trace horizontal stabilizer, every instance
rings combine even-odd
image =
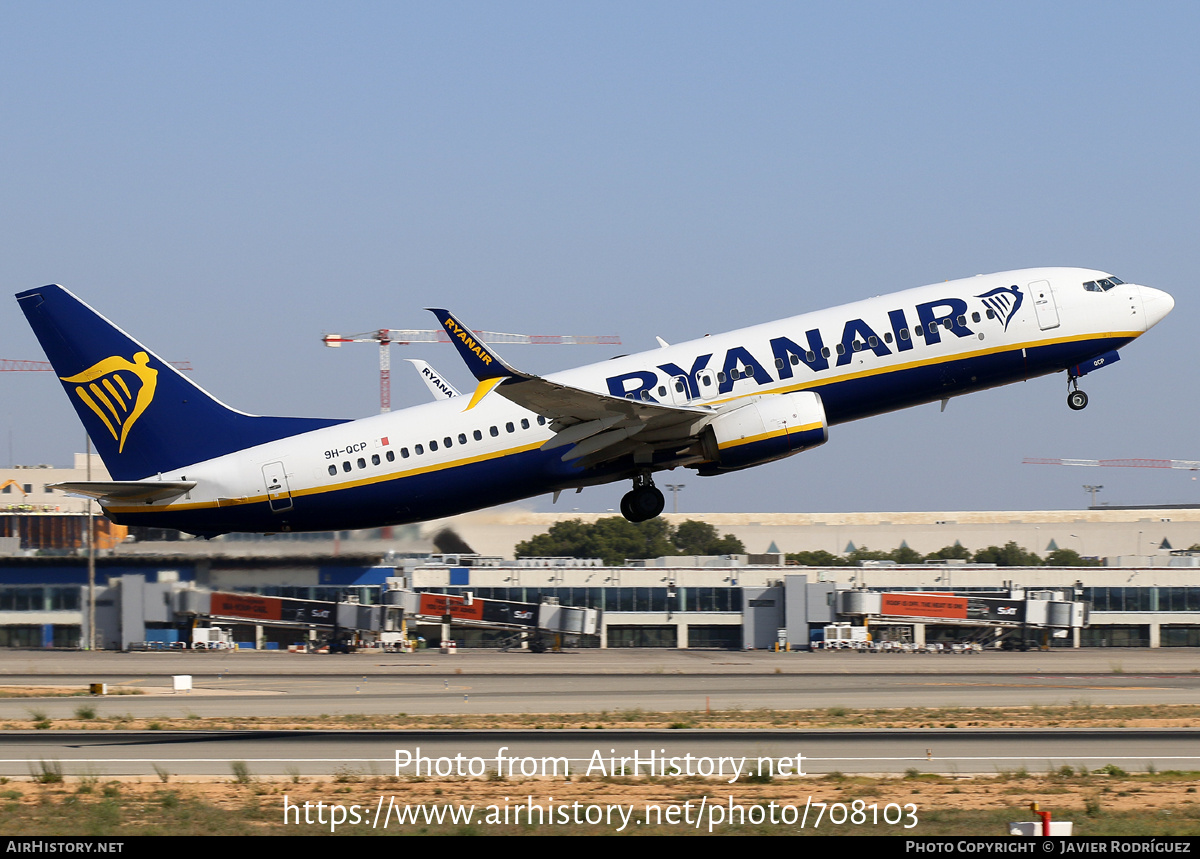
[[[58,489],[69,494],[94,498],[102,502],[142,502],[149,503],[166,500],[183,495],[197,485],[195,481],[156,481],[84,481],[53,484],[52,488]]]

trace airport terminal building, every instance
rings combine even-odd
[[[595,635],[572,636],[568,645],[590,647],[740,648],[807,647],[814,635],[836,623],[869,627],[873,638],[920,643],[974,641],[989,645],[1003,635],[1046,646],[1085,647],[1200,647],[1200,557],[1182,553],[1168,557],[1162,566],[1089,567],[1002,567],[969,565],[875,566],[819,568],[787,565],[783,559],[748,556],[662,558],[615,567],[584,559],[505,559],[476,556],[377,557],[344,554],[262,557],[199,557],[192,555],[108,555],[97,560],[96,613],[99,646],[116,650],[142,646],[187,647],[197,640],[196,629],[221,627],[236,647],[275,648],[318,643],[330,634],[328,626],[312,621],[313,608],[344,603],[367,607],[389,604],[388,591],[395,589],[473,600],[596,609],[600,619]],[[87,572],[84,558],[33,556],[0,559],[0,647],[79,647],[87,638]],[[1053,606],[1083,604],[1085,614],[1058,624],[980,621],[989,602],[1022,614],[1037,599]],[[511,631],[470,623],[453,627],[452,636],[462,647],[511,644]],[[947,608],[904,613],[894,595],[961,602],[959,614]],[[409,630],[437,644],[441,628],[412,621]],[[239,596],[246,609],[215,609],[219,598],[226,605]]]
[[[870,627],[872,637],[931,642],[1018,635],[1065,647],[1200,647],[1200,551],[1200,508],[1094,509],[1084,511],[666,515],[671,522],[697,517],[740,539],[753,554],[718,557],[670,557],[605,566],[595,559],[511,559],[512,546],[564,519],[595,520],[605,514],[544,514],[503,507],[419,526],[326,534],[234,535],[206,542],[151,532],[126,533],[97,516],[95,595],[97,640],[101,647],[125,648],[142,643],[181,647],[194,642],[194,630],[221,627],[238,647],[279,647],[313,643],[331,634],[310,616],[323,604],[386,605],[390,589],[529,605],[554,604],[598,611],[596,633],[570,637],[573,645],[595,647],[731,648],[802,647],[832,623]],[[80,454],[73,469],[27,468],[0,470],[7,506],[0,505],[0,647],[78,647],[88,640],[87,504],[49,488],[55,482],[82,478],[87,464]],[[1105,559],[1106,567],[1004,567],[958,563],[811,567],[788,564],[784,552],[825,551],[842,556],[864,546],[885,550],[904,545],[924,554],[954,544],[979,548],[1013,541],[1041,555],[1060,547]],[[994,601],[1018,603],[997,608],[1025,618],[1026,599],[1087,606],[1085,616],[1060,625],[975,624]],[[972,601],[961,618],[945,605],[928,615],[904,617],[898,599],[878,594],[937,595]],[[466,622],[450,632],[464,646],[497,646],[511,640],[511,631]],[[435,642],[443,630],[414,620],[421,634]],[[241,594],[245,615],[228,612]],[[93,478],[103,476],[98,462],[93,462]]]

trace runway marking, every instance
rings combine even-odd
[[[1033,683],[1025,684],[979,683],[939,683],[931,682],[917,685],[928,686],[988,688],[1022,688],[1045,689],[1068,689],[1110,691],[1152,691],[1164,689],[1171,689],[1176,687],[1158,686],[1147,687],[1139,686],[1098,686],[1076,685],[1044,684]]]
[[[947,763],[984,761],[991,762],[1040,760],[1075,761],[1088,760],[1110,762],[1124,761],[1145,762],[1149,759],[1157,761],[1200,761],[1200,755],[1130,755],[1122,756],[1087,754],[1060,753],[1051,755],[1032,754],[1009,756],[935,756],[931,758],[926,755],[871,757],[830,757],[804,756],[804,763],[875,762],[912,762],[917,761]],[[205,758],[150,758],[146,759],[124,758],[109,759],[99,758],[54,758],[53,763],[92,764],[100,763],[121,764],[148,763],[152,764],[231,763],[346,763],[369,764],[379,763],[394,764],[395,756],[379,758],[247,758],[237,757]],[[42,764],[48,760],[44,757],[27,759],[0,759],[0,764]],[[587,763],[593,759],[589,757],[565,758],[569,762]]]

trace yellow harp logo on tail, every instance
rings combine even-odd
[[[140,351],[134,354],[132,362],[117,355],[101,360],[85,371],[70,377],[60,377],[63,382],[76,384],[75,392],[103,423],[118,443],[118,451],[122,452],[128,434],[133,425],[153,400],[158,372],[148,366],[149,358],[146,352]]]

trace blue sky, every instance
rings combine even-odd
[[[1110,502],[1200,502],[1200,484],[1190,473],[1020,466],[1023,456],[1199,459],[1197,381],[1191,358],[1200,199],[1197,161],[1200,6],[1184,3],[350,3],[24,3],[0,1],[0,273],[9,293],[58,281],[169,359],[192,361],[195,380],[233,406],[257,413],[363,416],[377,409],[377,352],[369,345],[324,349],[322,333],[431,326],[425,306],[452,307],[470,326],[502,331],[620,334],[627,352],[815,309],[948,278],[1037,265],[1087,265],[1172,292],[1178,305],[1166,322],[1124,352],[1122,363],[1084,380],[1092,404],[1081,414],[1068,411],[1061,375],[951,401],[835,428],[825,448],[722,479],[679,473],[681,511],[760,511],[1059,508],[1084,505],[1083,483],[1103,483]],[[50,373],[0,374],[2,461],[66,465],[83,434]],[[612,348],[509,347],[506,359],[539,373],[606,358]],[[0,358],[42,358],[13,300],[0,315]],[[425,357],[463,389],[469,379],[449,346],[394,348],[392,358]],[[404,364],[395,370],[394,405],[422,402],[427,394]],[[624,487],[589,489],[562,508],[613,509]]]

